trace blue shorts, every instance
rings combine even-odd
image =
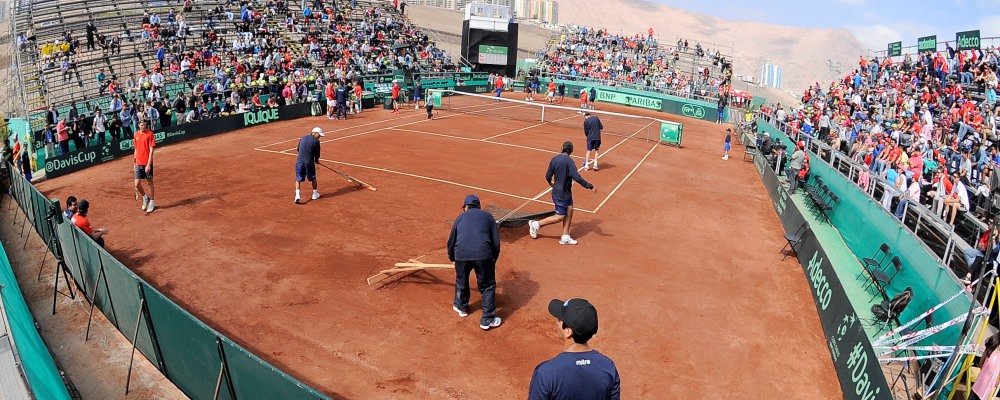
[[[731,146],[730,142],[725,142],[724,146],[724,150],[726,151],[730,151]]]
[[[500,97],[500,96],[503,91],[503,89],[501,88],[497,88],[496,91],[496,96],[499,97]]]
[[[316,172],[314,163],[301,163],[297,162],[295,167],[296,179],[297,182],[302,182],[306,180],[312,181],[316,181]]]
[[[573,206],[573,202],[572,197],[564,201],[560,200],[553,196],[552,198],[555,206],[556,215],[566,215],[568,207]]]
[[[586,150],[589,151],[595,150],[599,150],[599,149],[601,145],[601,140],[588,140],[586,144]]]
[[[413,98],[414,98],[415,101],[418,101],[422,99],[422,95],[420,94],[414,94]]]

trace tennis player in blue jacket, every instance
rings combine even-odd
[[[545,176],[547,182],[552,188],[552,199],[555,206],[556,214],[539,221],[529,221],[529,233],[532,238],[537,238],[537,234],[540,227],[561,222],[563,229],[560,244],[574,245],[578,243],[569,233],[573,214],[572,184],[574,180],[586,189],[594,189],[593,185],[582,178],[578,172],[577,168],[570,156],[574,148],[572,142],[568,141],[563,144],[561,153],[552,158]]]

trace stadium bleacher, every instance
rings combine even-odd
[[[723,54],[721,49],[708,49],[684,39],[668,44],[659,42],[655,35],[643,33],[629,34],[615,34],[603,29],[580,27],[555,35],[550,39],[545,50],[541,52],[538,67],[542,73],[575,79],[600,80],[613,85],[624,85],[642,87],[648,90],[715,101],[724,88],[730,85],[732,76],[731,55]]]

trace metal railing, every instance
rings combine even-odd
[[[703,101],[712,103],[719,102],[719,96],[704,96],[693,93],[689,94],[685,94],[677,90],[644,85],[624,81],[609,79],[604,79],[543,72],[539,76],[546,78],[552,78],[579,82],[583,82],[598,85],[624,88],[672,96]]]

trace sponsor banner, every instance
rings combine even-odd
[[[655,110],[662,110],[663,106],[663,100],[629,93],[624,93],[601,89],[597,93],[596,101],[601,102],[606,102],[631,106]]]
[[[267,109],[172,126],[154,132],[154,138],[157,145],[172,144],[196,138],[205,137],[253,126],[265,124],[276,121],[295,119],[311,115],[311,101],[272,109]],[[47,159],[45,163],[46,177],[53,178],[71,173],[119,158],[131,157],[133,153],[133,141],[130,137],[108,142],[98,146],[91,146],[79,151]]]
[[[807,279],[841,386],[845,400],[864,400],[893,399],[875,353],[860,321],[821,243],[811,230],[805,233],[796,253]],[[793,233],[805,223],[805,219],[795,204],[790,199],[787,192],[772,169],[766,167],[764,157],[757,153],[754,161],[785,230]]]
[[[937,42],[936,35],[927,36],[918,38],[918,52],[931,51],[937,51]]]
[[[902,44],[901,40],[896,42],[888,43],[888,48],[887,53],[889,57],[894,57],[901,56],[902,50]]]
[[[667,122],[662,122],[660,129],[660,141],[673,144],[680,146],[683,127],[681,123]]]
[[[969,30],[971,31],[956,32],[956,47],[958,51],[969,50],[977,50],[981,48],[980,34],[980,30]]]

